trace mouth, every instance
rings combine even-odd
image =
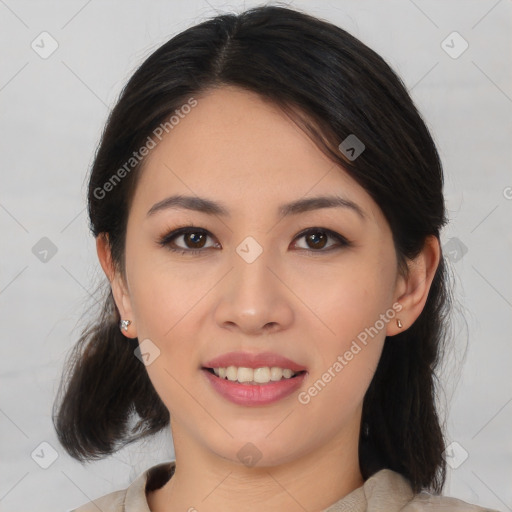
[[[273,352],[253,353],[241,351],[222,354],[204,363],[200,368],[210,388],[223,398],[238,405],[247,406],[262,406],[277,402],[292,394],[302,386],[308,374],[307,368],[290,359]]]
[[[306,373],[306,370],[295,371],[289,368],[283,368],[275,366],[271,367],[266,366],[254,368],[244,367],[229,366],[227,367],[203,367],[202,369],[208,372],[215,377],[235,383],[251,386],[259,386],[286,380],[294,379]]]
[[[255,368],[228,366],[226,367],[202,367],[201,371],[209,387],[219,396],[233,404],[246,407],[266,406],[281,401],[295,392],[304,384],[308,374],[306,370],[293,371],[289,368],[273,367],[259,367]]]

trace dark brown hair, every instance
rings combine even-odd
[[[95,237],[107,234],[114,264],[124,274],[124,249],[128,212],[144,159],[106,190],[105,185],[162,122],[189,100],[210,89],[230,84],[253,92],[283,109],[332,160],[342,166],[369,193],[383,212],[391,228],[401,272],[407,272],[406,262],[420,253],[429,234],[438,238],[445,221],[442,166],[433,139],[400,79],[377,53],[337,26],[293,9],[266,5],[238,14],[221,14],[179,33],[151,54],[132,76],[111,112],[96,153],[89,180],[88,201],[91,231]],[[436,408],[436,370],[443,354],[449,295],[444,259],[442,255],[423,312],[407,330],[386,340],[378,367],[364,399],[359,446],[360,469],[365,480],[383,467],[395,470],[409,479],[415,492],[425,489],[440,493],[445,481],[444,439]],[[69,357],[54,408],[53,420],[60,441],[69,454],[82,462],[104,457],[124,446],[161,430],[169,424],[169,413],[150,382],[145,367],[134,354],[138,340],[127,341],[118,328],[119,314],[108,286],[102,313],[85,329]],[[364,143],[365,150],[352,161],[337,146],[351,134]]]

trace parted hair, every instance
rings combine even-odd
[[[97,148],[88,183],[88,211],[92,236],[107,236],[114,264],[124,275],[124,254],[127,219],[138,177],[144,169],[144,158],[113,184],[112,178],[160,126],[183,105],[211,89],[228,85],[254,92],[281,108],[320,148],[366,190],[381,209],[391,228],[400,272],[407,273],[407,262],[419,254],[428,236],[440,237],[440,231],[447,222],[443,194],[443,171],[435,143],[401,79],[377,53],[338,26],[295,9],[270,4],[235,14],[219,14],[179,33],[157,49],[138,67],[123,89],[108,118]],[[385,341],[378,367],[364,398],[359,443],[360,470],[365,480],[383,467],[399,472],[409,480],[415,492],[425,490],[441,494],[446,475],[445,442],[436,404],[439,388],[438,369],[445,348],[450,297],[445,261],[442,254],[423,311],[410,327]],[[102,458],[129,444],[158,432],[169,425],[170,414],[153,387],[143,363],[133,354],[139,340],[124,337],[119,328],[120,317],[107,279],[101,310],[86,326],[68,355],[53,408],[53,422],[62,447],[81,463]],[[353,160],[338,147],[351,134],[364,144],[364,151]]]

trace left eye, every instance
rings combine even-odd
[[[205,251],[205,242],[208,237],[211,236],[209,232],[201,228],[196,228],[191,226],[177,229],[165,235],[158,241],[159,245],[166,247],[171,251],[183,254],[197,254]],[[325,228],[309,228],[296,236],[294,240],[304,238],[309,247],[298,247],[301,249],[312,252],[326,252],[346,246],[350,246],[351,242],[341,235]],[[185,247],[176,245],[175,240],[181,238],[184,240]],[[330,238],[338,242],[327,246],[327,241]],[[206,248],[219,248],[220,244],[216,243]]]
[[[330,230],[322,228],[310,228],[297,235],[295,239],[305,238],[307,244],[312,244],[313,249],[307,247],[303,249],[315,252],[325,252],[346,246],[350,246],[351,244],[346,238],[339,234]],[[326,246],[326,242],[329,238],[333,239],[338,243],[331,244],[327,250],[319,251],[316,249],[324,249]]]

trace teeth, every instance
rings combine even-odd
[[[281,379],[283,375],[283,371],[281,368],[277,367],[272,367],[270,370],[270,379],[273,381],[277,381]]]
[[[237,378],[238,382],[242,383],[247,382],[253,381],[254,371],[253,369],[243,367],[239,367],[238,369]]]
[[[253,380],[258,383],[266,383],[270,381],[271,379],[271,372],[269,367],[261,367],[263,368],[258,368],[254,369],[253,374]]]
[[[290,369],[285,369],[278,367],[262,367],[254,369],[245,367],[240,367],[230,366],[226,368],[214,368],[213,370],[216,376],[235,382],[254,384],[264,384],[273,381],[278,381],[282,379],[288,379],[294,376],[295,372]]]
[[[229,380],[233,381],[237,380],[238,372],[237,368],[233,366],[231,366],[226,369],[226,378]]]

